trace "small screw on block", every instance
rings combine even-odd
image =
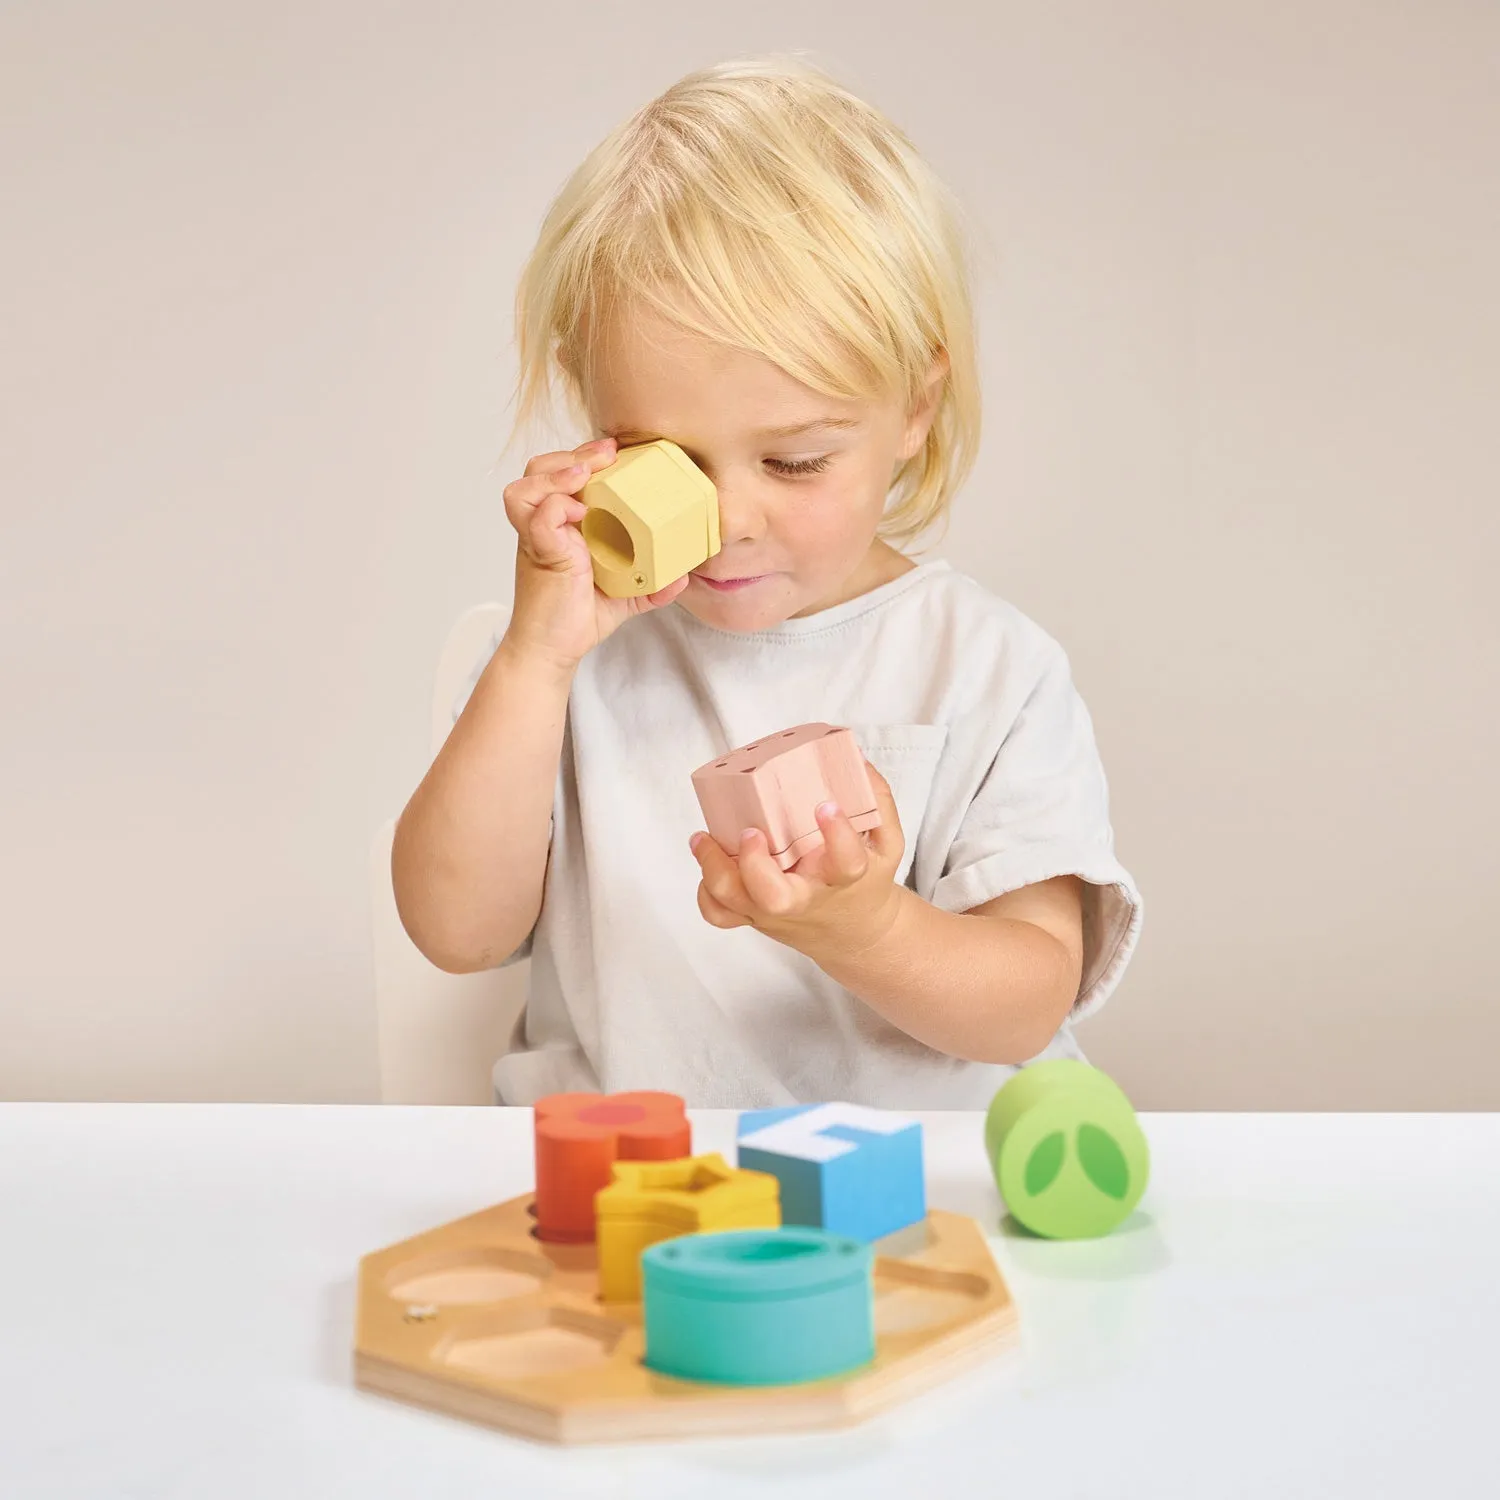
[[[439,1309],[436,1305],[426,1304],[413,1304],[407,1306],[403,1315],[405,1321],[416,1322],[430,1321],[438,1317]]]

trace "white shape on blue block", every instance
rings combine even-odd
[[[746,1112],[740,1118],[738,1162],[742,1168],[771,1172],[781,1184],[782,1223],[810,1225],[870,1242],[926,1217],[921,1124],[899,1114],[847,1103],[828,1103]]]
[[[811,1161],[826,1162],[859,1149],[857,1140],[823,1133],[833,1127],[844,1127],[851,1131],[886,1136],[908,1129],[921,1130],[918,1122],[890,1112],[847,1103],[828,1103],[794,1107],[786,1112],[783,1119],[739,1136],[739,1144]]]

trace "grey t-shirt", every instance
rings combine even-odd
[[[939,909],[960,913],[1020,887],[1071,872],[1085,880],[1083,975],[1070,1022],[1099,1008],[1117,984],[1139,937],[1143,904],[1132,879],[1114,855],[1107,787],[1089,718],[1060,645],[1030,618],[942,559],[931,559],[854,600],[751,634],[725,633],[673,605],[628,622],[581,662],[571,690],[553,809],[552,845],[540,915],[531,935],[505,962],[531,957],[527,1005],[493,1079],[501,1102],[526,1105],[553,1091],[658,1088],[681,1094],[690,1106],[746,1108],[830,1099],[887,1108],[983,1108],[1014,1068],[952,1058],[908,1037],[797,952],[748,927],[726,931],[707,924],[695,903],[700,871],[687,839],[705,824],[690,778],[700,764],[775,731],[815,720],[846,726],[892,786],[907,847],[896,878]],[[1082,1056],[1067,1023],[1040,1056]],[[457,718],[499,639],[495,639],[454,710]]]

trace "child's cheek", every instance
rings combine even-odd
[[[870,506],[856,486],[830,479],[798,495],[789,507],[788,520],[804,553],[844,557],[861,555],[872,537],[880,515],[880,505]]]

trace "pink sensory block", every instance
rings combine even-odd
[[[863,756],[850,729],[817,722],[778,732],[706,763],[691,775],[710,835],[731,855],[737,854],[742,831],[756,826],[767,834],[770,851],[781,869],[788,869],[824,842],[816,818],[816,808],[822,801],[836,801],[858,831],[878,827],[881,821]]]

